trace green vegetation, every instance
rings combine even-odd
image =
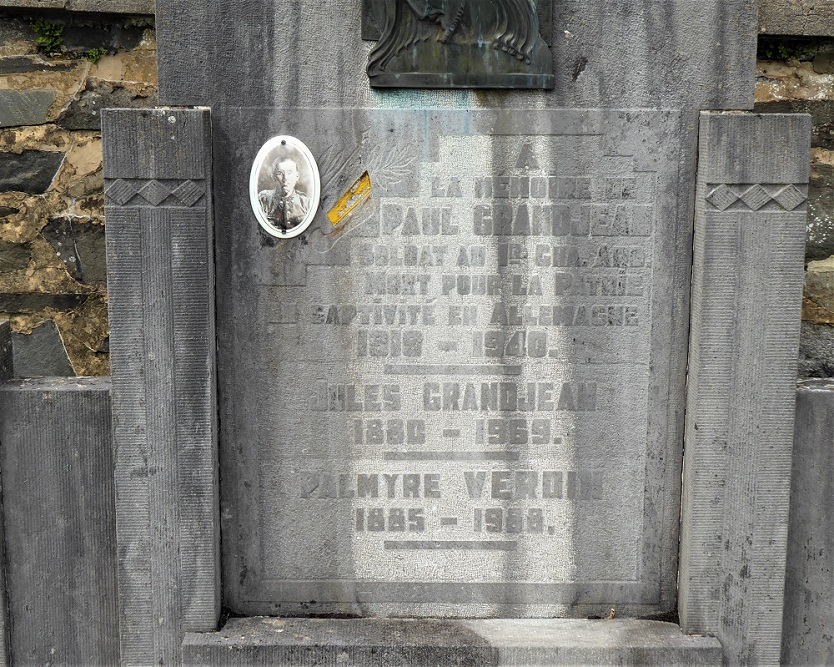
[[[757,57],[761,60],[777,60],[786,62],[791,60],[804,61],[813,60],[816,55],[824,51],[831,51],[834,44],[831,39],[778,37],[760,36],[758,42]]]
[[[60,52],[63,42],[63,37],[64,27],[56,24],[47,22],[43,19],[39,19],[30,23],[30,27],[36,35],[35,44],[47,55],[53,55]]]
[[[94,48],[88,51],[85,56],[88,61],[95,65],[100,61],[102,57],[108,54],[108,50],[102,47],[97,47],[99,48]]]

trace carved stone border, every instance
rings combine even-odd
[[[809,163],[810,117],[804,114],[749,114],[705,112],[701,114],[695,224],[689,369],[686,419],[678,609],[684,632],[714,635],[722,642],[726,664],[759,665],[779,664],[793,437],[796,365],[798,352]]]
[[[210,112],[205,109],[158,109],[150,110],[107,110],[102,114],[107,231],[107,255],[114,428],[121,655],[123,665],[179,664],[183,633],[215,630],[220,608],[215,365],[213,226],[211,203],[211,143]]]

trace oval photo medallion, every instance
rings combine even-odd
[[[262,228],[271,235],[283,239],[293,238],[305,231],[312,221],[318,209],[320,196],[320,176],[314,157],[306,145],[296,138],[289,136],[276,136],[267,141],[257,154],[251,170],[249,191],[252,208]]]

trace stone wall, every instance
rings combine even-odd
[[[51,375],[109,375],[100,110],[109,107],[148,107],[156,105],[156,48],[151,17],[15,10],[0,13],[0,319],[10,318],[14,335],[16,372],[19,377]]]
[[[799,38],[769,37],[760,34],[755,110],[763,112],[809,112],[813,120],[811,176],[806,247],[806,275],[799,374],[804,377],[834,377],[834,39],[813,37]],[[829,32],[834,32],[834,26],[829,26]]]

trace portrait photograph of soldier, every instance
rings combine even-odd
[[[277,137],[264,145],[255,163],[252,178],[253,207],[264,229],[272,235],[284,238],[300,234],[314,216],[318,198],[318,171],[314,160],[304,144],[290,137]]]

